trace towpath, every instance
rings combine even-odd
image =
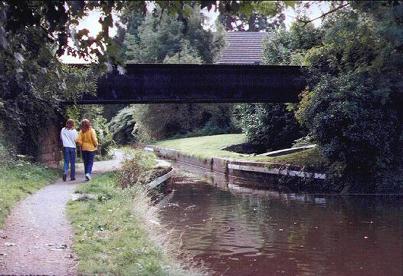
[[[14,208],[6,221],[4,229],[0,231],[0,275],[6,274],[19,275],[76,275],[77,259],[72,250],[73,235],[73,231],[69,222],[66,216],[66,205],[72,194],[78,185],[84,182],[84,177],[82,169],[83,164],[77,164],[77,169],[76,181],[68,181],[64,182],[60,180],[55,183],[44,188],[23,200]],[[122,153],[116,152],[114,160],[95,162],[94,167],[94,174],[114,170],[118,168],[123,158]]]

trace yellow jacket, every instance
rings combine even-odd
[[[97,150],[98,142],[95,131],[92,127],[88,131],[84,132],[80,131],[78,135],[77,142],[81,147],[82,151],[95,151]]]

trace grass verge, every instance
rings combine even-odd
[[[78,192],[94,194],[97,200],[68,202],[68,214],[73,226],[75,233],[74,249],[79,258],[79,264],[78,273],[85,275],[101,274],[122,275],[191,275],[197,272],[186,271],[171,257],[170,250],[165,237],[161,234],[164,230],[159,226],[156,207],[153,207],[145,189],[140,184],[124,189],[117,187],[117,177],[115,173],[108,173],[95,178],[89,183],[78,188]]]
[[[260,156],[241,154],[223,150],[221,149],[231,145],[244,143],[246,140],[245,134],[222,134],[224,135],[219,135],[195,137],[178,139],[174,139],[159,141],[154,145],[178,150],[186,154],[196,157],[201,158],[222,157],[231,158],[239,160],[244,160],[265,162],[275,164],[286,164],[307,167],[317,169],[321,169],[324,167],[325,161],[321,156],[317,148],[310,149],[299,152],[292,153],[274,157]]]
[[[0,165],[0,227],[2,229],[5,219],[17,202],[48,184],[56,180],[58,176],[57,170],[47,168],[43,166],[24,161],[16,161],[8,164]]]

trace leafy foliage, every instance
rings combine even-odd
[[[285,7],[295,6],[297,1],[250,1],[253,3],[249,3],[245,2],[234,3],[234,8],[238,10],[237,13],[225,11],[221,11],[218,19],[225,27],[225,31],[249,31],[253,32],[260,31],[270,31],[275,29],[278,27],[283,25],[285,18],[283,11]]]
[[[278,149],[291,146],[294,140],[301,137],[302,133],[292,112],[286,110],[286,106],[283,104],[243,104],[238,105],[234,113],[236,121],[247,137],[249,142],[255,145],[263,146],[267,149],[275,150]]]
[[[186,25],[162,7],[157,7],[154,14],[147,14],[141,24],[134,23],[137,29],[133,28],[126,38],[127,59],[133,62],[140,63],[191,63],[196,64],[213,62],[224,44],[223,32],[214,33],[203,29],[199,6],[194,5],[190,11]],[[201,133],[205,134],[222,133],[232,129],[229,105],[183,104],[153,104],[151,105],[142,105],[134,107],[134,119],[140,140],[147,141],[192,133]],[[139,22],[139,15],[135,13],[127,17],[129,21]]]
[[[17,149],[21,152],[36,155],[38,147],[37,132],[44,126],[58,124],[62,111],[59,106],[59,101],[66,98],[72,99],[84,92],[94,91],[96,77],[107,68],[106,63],[123,63],[122,48],[123,29],[119,27],[118,36],[112,39],[109,35],[109,29],[115,25],[113,12],[120,11],[122,15],[135,11],[139,20],[136,24],[142,21],[141,17],[146,14],[148,1],[59,1],[0,1],[0,8],[0,70],[0,117],[9,124],[7,129],[18,132],[9,134],[16,138]],[[201,22],[193,13],[193,8],[215,8],[222,12],[252,12],[255,1],[241,1],[242,5],[234,1],[156,1],[154,15],[158,14],[158,8],[161,14],[167,13],[182,26],[179,30],[183,32],[193,49],[197,49],[204,61],[211,61],[210,53],[216,54],[214,47],[206,46],[215,44],[213,36],[199,29],[199,32],[186,32],[187,29],[197,28]],[[66,53],[75,56],[99,61],[94,71],[63,67],[56,58]],[[101,14],[99,20],[103,30],[95,37],[90,37],[88,29],[78,29],[79,20],[95,9]],[[167,56],[171,57],[179,51],[173,51]],[[138,29],[132,24],[128,30]],[[181,48],[181,38],[176,46]],[[200,39],[192,37],[196,34]],[[160,60],[165,60],[166,54]],[[160,22],[154,21],[158,26]]]
[[[291,25],[290,30],[286,30],[284,27],[277,29],[275,33],[271,36],[269,36],[263,44],[263,62],[266,64],[297,65],[305,65],[304,56],[306,51],[319,44],[322,36],[322,30],[315,28],[311,22],[307,24],[296,21]],[[304,21],[304,18],[299,19]]]
[[[40,60],[33,58],[19,65],[27,69],[24,70],[16,68],[10,63],[4,75],[0,75],[0,99],[1,103],[0,110],[0,117],[2,121],[7,122],[7,127],[5,130],[5,135],[13,138],[8,140],[12,141],[18,151],[22,153],[36,156],[39,144],[38,135],[41,131],[46,131],[46,126],[51,125],[59,125],[63,111],[58,102],[62,99],[74,98],[85,91],[90,91],[96,88],[90,72],[85,69],[68,68],[59,64],[54,64],[47,67],[51,72],[46,72],[38,64]],[[9,57],[5,56],[4,61],[9,61]],[[60,84],[60,78],[63,80]]]
[[[304,130],[299,126],[292,111],[294,107],[291,105],[273,103],[271,104],[242,104],[237,106],[234,115],[235,119],[251,143],[256,145],[260,145],[268,149],[277,149],[291,146],[294,140],[306,134]],[[315,29],[312,24],[305,24],[297,22],[292,25],[288,32],[284,27],[279,29],[265,40],[263,46],[263,62],[266,64],[301,65],[304,63],[303,59],[306,51],[320,43],[321,34],[320,30]]]
[[[114,141],[113,141],[111,132],[109,130],[107,122],[103,115],[103,107],[98,105],[89,105],[85,106],[72,106],[67,109],[66,113],[68,118],[72,119],[76,122],[76,126],[79,127],[80,121],[83,119],[89,119],[97,135],[97,137],[101,151],[100,152],[102,156],[108,155],[110,147],[114,145]]]
[[[182,41],[179,52],[177,52],[171,56],[166,56],[163,62],[163,63],[168,64],[199,64],[203,63],[202,59],[198,54],[196,50],[192,48],[191,47],[186,41]]]
[[[109,34],[110,28],[117,25],[113,17],[113,12],[121,12],[123,16],[123,23],[127,23],[126,14],[136,13],[139,19],[146,14],[150,6],[147,0],[133,1],[112,0],[108,1],[67,1],[63,0],[53,1],[13,1],[0,1],[0,19],[2,27],[0,31],[0,47],[5,48],[9,47],[8,42],[7,32],[12,36],[19,33],[25,28],[29,29],[36,28],[38,32],[33,38],[31,46],[40,49],[43,43],[49,43],[56,46],[56,53],[59,57],[65,53],[84,58],[96,57],[100,63],[110,60],[122,61],[114,52],[119,42],[111,38]],[[184,34],[192,24],[192,15],[194,10],[206,8],[209,10],[216,9],[222,14],[237,16],[232,19],[236,22],[240,16],[249,16],[255,13],[263,15],[274,15],[282,11],[286,7],[295,5],[297,1],[281,1],[273,3],[266,1],[238,1],[226,0],[222,1],[212,0],[188,1],[157,0],[151,13],[157,15],[159,10],[166,11],[173,18],[180,22],[184,27]],[[99,22],[102,26],[101,32],[95,37],[90,37],[88,28],[78,29],[79,20],[93,10],[97,10],[100,14]],[[132,21],[129,26],[129,31],[135,29],[140,21]],[[73,40],[74,45],[68,43]]]
[[[315,140],[319,143],[321,151],[333,164],[332,168],[333,182],[345,190],[366,192],[381,191],[395,191],[400,190],[403,177],[402,170],[402,90],[401,77],[402,57],[401,47],[403,39],[400,31],[403,16],[401,5],[388,2],[363,2],[352,4],[351,8],[341,10],[328,17],[322,27],[324,34],[321,44],[309,50],[305,57],[310,69],[310,78],[309,91],[305,93],[298,112],[299,119],[309,128]]]
[[[153,104],[151,105],[140,105],[135,107],[135,119],[137,123],[138,133],[140,140],[145,141],[159,140],[175,136],[191,136],[196,134],[203,135],[208,135],[227,132],[233,130],[231,119],[231,105],[213,104]]]
[[[6,20],[4,26],[4,31],[12,35],[18,34],[25,29],[36,29],[37,33],[33,35],[32,39],[29,44],[22,44],[26,47],[28,46],[41,49],[45,42],[56,46],[56,53],[59,57],[65,53],[83,58],[88,58],[91,54],[102,58],[102,52],[106,51],[107,47],[112,45],[113,41],[109,36],[109,30],[113,25],[112,11],[122,9],[124,5],[124,1],[103,1],[99,2],[91,1],[36,1],[32,2],[28,1],[12,1],[6,2],[2,1],[0,7]],[[85,29],[76,30],[81,18],[88,14],[88,11],[98,9],[101,14],[99,21],[102,25],[102,31],[95,37],[89,37],[89,30]],[[8,47],[8,37],[3,34],[0,39],[3,43],[4,48]],[[71,39],[74,43],[74,47],[69,42]]]
[[[27,2],[20,2],[10,5],[2,1],[0,5],[0,58],[2,62],[0,66],[0,119],[8,124],[3,135],[13,138],[8,140],[13,142],[18,152],[35,156],[37,155],[40,142],[38,137],[41,132],[46,131],[48,125],[58,125],[63,111],[58,102],[63,99],[74,99],[83,92],[91,92],[95,90],[95,75],[90,69],[69,67],[60,63],[54,56],[58,46],[45,37],[43,27],[35,23],[42,16],[47,18],[54,15],[43,15],[43,9],[47,4],[36,2],[29,8]],[[34,9],[30,15],[30,9]]]
[[[112,118],[112,119],[108,124],[109,129],[115,142],[119,144],[126,144],[136,142],[137,139],[135,131],[135,123],[134,114],[135,106],[131,105],[120,110],[116,116]]]
[[[152,14],[147,14],[141,24],[139,24],[135,30],[133,26],[128,32],[126,38],[126,55],[128,61],[139,63],[162,63],[165,59],[182,53],[186,56],[192,56],[198,60],[190,63],[199,63],[202,61],[208,63],[212,63],[216,58],[224,44],[223,34],[219,32],[214,34],[210,31],[204,30],[202,26],[202,19],[199,8],[196,5],[191,11],[186,27],[186,32],[183,22],[177,20],[174,16],[163,9],[159,8]],[[138,18],[138,14],[134,13],[127,17],[128,23],[133,21],[137,22]],[[185,62],[182,57],[178,62]]]

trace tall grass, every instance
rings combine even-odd
[[[75,232],[74,249],[79,258],[79,274],[89,275],[98,274],[125,275],[197,275],[202,273],[190,265],[183,265],[175,259],[176,251],[166,229],[160,225],[158,218],[158,209],[152,203],[143,185],[136,185],[123,189],[118,187],[116,173],[108,173],[93,179],[88,185],[83,185],[77,191],[81,193],[89,193],[96,196],[97,200],[69,202],[68,213]]]

